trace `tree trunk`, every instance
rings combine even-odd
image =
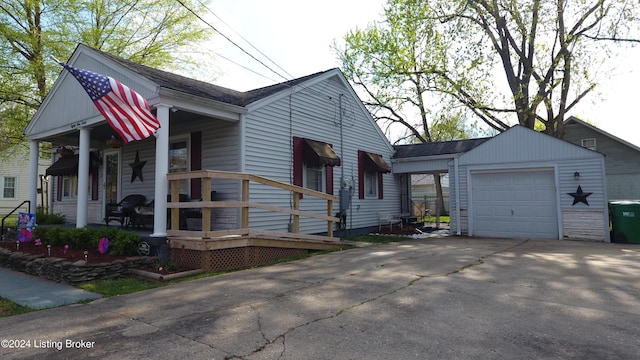
[[[433,174],[434,178],[434,183],[436,188],[437,200],[438,198],[439,214],[442,215],[446,215],[446,210],[444,204],[444,199],[442,187],[441,182],[441,178],[439,173],[435,174]],[[434,215],[436,214],[431,214]]]

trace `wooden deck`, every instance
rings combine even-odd
[[[272,180],[257,175],[209,170],[200,170],[191,172],[171,173],[167,175],[171,191],[171,201],[167,203],[167,208],[171,209],[170,227],[167,231],[170,248],[206,251],[251,246],[315,250],[326,250],[342,246],[340,239],[333,236],[334,225],[341,220],[333,215],[333,203],[339,201],[339,197]],[[250,201],[250,190],[253,183],[261,184],[290,192],[292,199],[292,208],[285,208]],[[283,228],[291,228],[288,233],[251,228],[251,209],[259,209],[291,215],[292,224],[282,224]],[[235,180],[241,182],[241,192],[239,201],[212,201],[211,196],[211,185],[212,179]],[[212,230],[212,208],[238,208],[240,213],[239,229],[223,230]],[[201,179],[203,199],[199,201],[179,202],[179,181]],[[179,230],[179,209],[198,209],[201,215],[201,231]],[[326,223],[326,235],[317,235],[299,233],[301,217]],[[318,213],[300,210],[300,194],[326,201],[326,213]]]

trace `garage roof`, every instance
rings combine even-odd
[[[394,146],[395,150],[396,150],[392,158],[395,159],[430,156],[462,153],[466,152],[478,146],[491,138],[487,137],[485,138],[479,138],[449,141],[424,143],[404,145],[398,145]]]

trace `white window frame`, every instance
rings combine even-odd
[[[303,187],[313,190],[321,192],[325,192],[326,186],[325,182],[326,176],[326,171],[325,166],[310,166],[305,163],[303,167]],[[309,172],[311,172],[319,174],[319,189],[317,188],[311,187],[308,180],[309,176]]]
[[[18,198],[18,186],[17,188],[18,182],[18,178],[15,176],[3,176],[2,187],[2,195],[1,193],[2,199],[13,200]],[[13,189],[13,197],[5,197],[5,190],[7,190],[7,179],[13,179],[13,186],[10,188]]]
[[[586,139],[581,139],[581,146],[588,149],[595,151],[597,150],[597,143],[595,138],[584,138]]]
[[[78,175],[65,175],[60,177],[62,182],[61,189],[62,192],[61,197],[61,201],[77,201],[78,197]],[[88,184],[88,191],[89,199],[91,199],[93,194],[92,193],[93,176],[94,175],[90,174]],[[69,181],[71,181],[72,187],[74,193],[69,195],[65,195],[65,184]]]
[[[62,192],[61,197],[62,200],[77,200],[78,196],[78,179],[77,175],[64,175],[61,179],[62,184],[61,189]],[[65,192],[65,185],[69,183],[70,181],[71,185],[71,192],[67,195]]]
[[[376,172],[365,171],[363,174],[364,178],[364,195],[365,199],[377,199],[379,191],[378,188],[379,184],[378,183],[378,173]]]

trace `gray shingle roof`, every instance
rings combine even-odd
[[[201,97],[239,106],[245,106],[251,103],[286,89],[333,70],[333,69],[328,70],[305,76],[281,83],[244,92],[239,91],[219,86],[146,66],[118,57],[96,49],[91,49],[100,53],[122,66],[156,83],[161,87]]]
[[[462,153],[466,152],[478,146],[491,138],[487,137],[488,138],[479,138],[471,139],[436,142],[402,145],[395,145],[394,147],[396,151],[393,156],[394,159],[402,158],[421,157],[438,155]]]

